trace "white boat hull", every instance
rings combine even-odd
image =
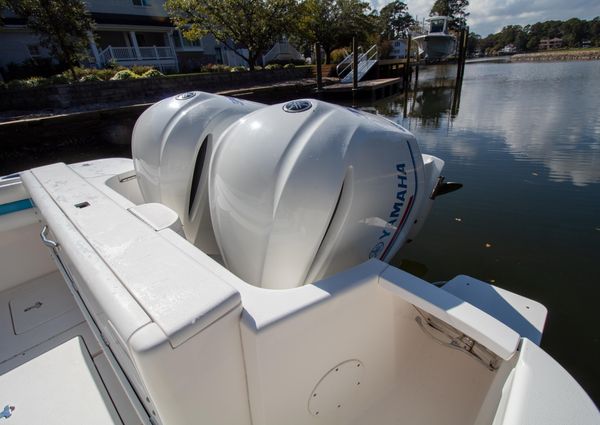
[[[418,43],[420,50],[425,53],[426,58],[430,60],[440,60],[454,54],[456,49],[456,38],[450,35],[444,34],[429,34],[427,35],[419,36],[414,38],[414,41]]]

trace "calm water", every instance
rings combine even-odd
[[[600,320],[598,316],[600,296],[600,61],[533,64],[487,64],[467,65],[458,111],[452,111],[454,89],[445,78],[455,76],[455,67],[435,67],[421,73],[422,88],[409,95],[405,106],[402,97],[363,107],[367,110],[375,109],[411,130],[416,136],[423,152],[438,156],[446,161],[444,174],[450,180],[464,183],[464,189],[438,199],[428,220],[418,238],[399,252],[393,263],[430,281],[447,280],[458,274],[468,274],[539,301],[550,310],[541,345],[577,378],[596,402],[600,405]]]

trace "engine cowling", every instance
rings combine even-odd
[[[214,237],[208,205],[208,167],[211,156],[217,142],[230,125],[241,117],[264,106],[262,104],[201,92],[189,92],[168,98],[156,103],[144,112],[137,121],[132,134],[132,153],[138,181],[145,202],[160,202],[174,210],[181,219],[186,238],[208,254],[212,255],[219,253]]]
[[[281,289],[296,287],[323,278],[372,258],[389,261],[405,241],[421,207],[429,197],[432,187],[424,187],[424,182],[433,180],[430,175],[425,176],[423,158],[413,135],[400,126],[381,117],[312,99],[305,99],[262,108],[236,121],[220,140],[214,151],[209,178],[209,199],[212,222],[223,259],[230,270],[249,283],[266,288]],[[435,172],[439,172],[444,163],[436,158]]]

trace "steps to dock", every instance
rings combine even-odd
[[[364,53],[358,53],[357,64],[358,62],[357,71],[357,81],[360,81],[378,61],[378,55],[377,46],[373,45]],[[336,68],[341,83],[352,83],[354,76],[353,70],[354,56],[356,52],[352,52],[339,63]]]

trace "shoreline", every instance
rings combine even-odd
[[[555,50],[543,52],[530,53],[516,54],[510,57],[511,62],[542,62],[565,61],[577,61],[600,60],[600,48],[591,48],[593,49],[561,50]]]

